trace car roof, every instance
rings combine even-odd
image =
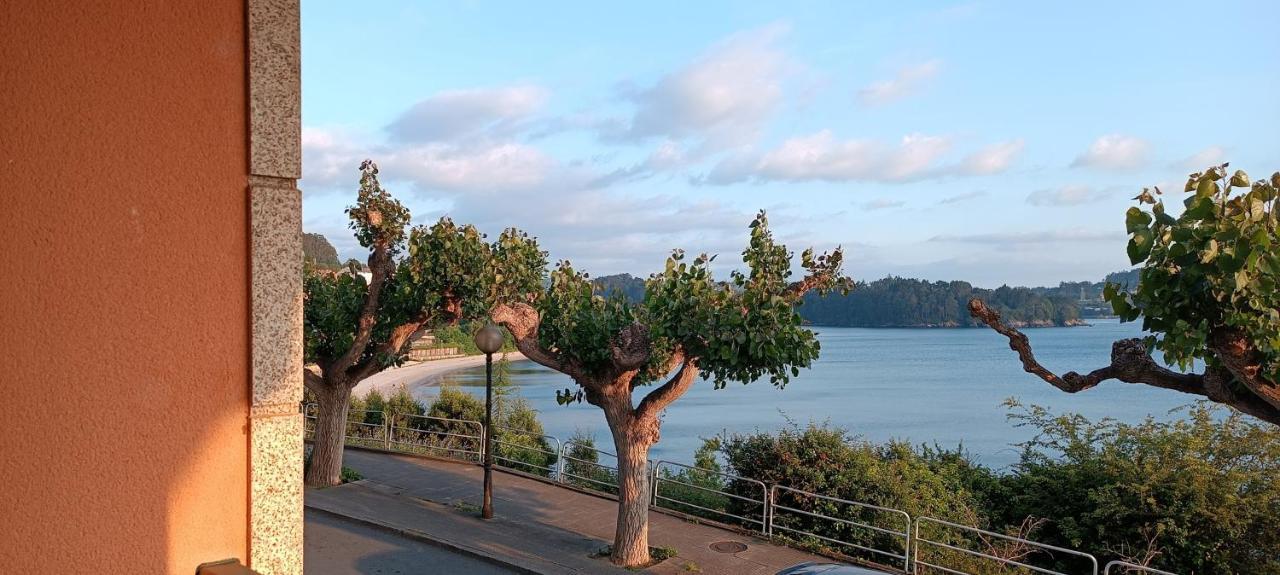
[[[806,562],[789,567],[777,573],[779,575],[885,575],[882,571],[842,564],[830,563]]]

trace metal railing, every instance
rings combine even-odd
[[[482,423],[476,421],[423,415],[399,414],[390,419],[388,428],[390,435],[388,449],[423,454],[461,454],[460,459],[477,462],[481,461],[483,451],[484,427]]]
[[[1177,575],[1170,572],[1135,564],[1117,560],[1106,564],[1103,573],[1105,575],[1111,575],[1111,571],[1113,567],[1119,567],[1116,573],[1148,573],[1158,575]]]
[[[598,486],[603,487],[602,492],[615,493],[618,489],[618,467],[599,463],[599,456],[603,455],[612,458],[616,463],[617,459],[615,454],[571,440],[565,442],[562,446],[559,460],[560,466],[557,475],[561,483],[575,483],[583,487],[594,489]],[[581,458],[571,455],[575,449],[595,451],[595,461]],[[582,480],[588,483],[577,483]]]
[[[769,502],[769,490],[764,482],[714,470],[696,467],[660,459],[653,467],[652,488],[652,506],[681,511],[680,507],[692,508],[720,516],[739,520],[749,525],[755,525],[763,534],[768,534]],[[698,492],[712,494],[725,498],[725,507],[729,506],[731,499],[759,506],[759,517],[734,514],[724,509],[715,509],[680,499],[663,495],[661,489],[663,483],[690,488]],[[664,476],[664,465],[667,469],[674,467],[683,470],[686,480],[696,474],[711,475],[760,488],[760,499],[755,499],[727,491],[678,479],[682,475],[668,471]],[[679,506],[662,505],[664,501]]]
[[[494,462],[501,466],[522,471],[535,470],[534,473],[544,472],[547,477],[554,479],[558,477],[561,446],[560,440],[554,436],[534,433],[530,431],[502,426],[493,426],[500,433],[495,433],[494,438]],[[537,454],[547,461],[547,465],[540,465],[523,459],[508,457],[512,452],[530,454]],[[504,436],[515,436],[531,438],[534,440],[532,445],[511,442],[503,439]],[[542,439],[549,448],[542,448]]]
[[[385,415],[382,411],[360,410],[349,410],[344,437],[347,443],[359,446],[387,448],[389,438]],[[377,413],[381,423],[366,423],[369,414]],[[354,414],[363,414],[359,421],[354,421],[350,418]]]
[[[1074,575],[1024,562],[1031,553],[1064,554],[1089,565],[1088,574],[1099,575],[1097,558],[1090,554],[930,517],[912,517],[905,511],[806,491],[714,470],[662,460],[648,462],[651,481],[650,500],[652,507],[680,511],[682,507],[696,511],[690,515],[725,517],[738,520],[750,529],[791,539],[810,538],[841,548],[855,549],[899,562],[904,573],[920,574],[935,570],[956,575],[972,575],[964,565],[942,564],[952,559],[928,557],[929,550],[951,552],[954,557],[966,557],[1049,575]],[[437,455],[470,462],[482,462],[485,427],[480,421],[364,410],[350,411],[365,414],[361,421],[347,420],[345,438],[347,444],[403,453]],[[562,442],[554,436],[496,426],[494,462],[503,467],[543,474],[555,482],[616,494],[619,480],[616,454],[571,440]],[[980,542],[987,550],[968,549],[957,542],[941,541],[921,536],[921,526],[958,531],[966,540]],[[1110,561],[1101,575],[1136,573],[1171,575],[1177,574],[1121,561]],[[677,487],[725,498],[724,508],[711,507],[672,496]],[[314,437],[317,404],[302,405],[305,437]],[[686,478],[701,474],[729,480],[720,489],[687,481],[674,468]],[[1011,558],[993,554],[993,540],[1000,540],[1022,550]],[[730,513],[733,504],[760,507],[759,517],[754,512]],[[520,459],[518,452],[541,455],[546,465]],[[893,526],[866,518],[866,514],[892,518]],[[873,546],[878,536],[894,543],[893,547]],[[529,444],[508,441],[513,435],[535,439]],[[802,526],[801,516],[814,525],[826,523],[826,529]],[[863,533],[860,538],[832,536],[841,533]],[[591,453],[591,459],[573,455],[577,454]],[[382,423],[365,423],[364,419],[376,419]],[[758,487],[761,499],[752,495]],[[664,495],[663,484],[671,488]],[[600,462],[602,457],[615,465]]]
[[[927,562],[920,559],[921,546],[945,549],[984,560],[1021,568],[1048,575],[1072,575],[1071,573],[1051,570],[987,552],[979,551],[921,537],[920,530],[922,524],[934,525],[976,536],[978,540],[986,543],[993,538],[1029,547],[1036,551],[1061,553],[1080,558],[1091,566],[1090,575],[1098,575],[1098,564],[1096,558],[1090,554],[1078,551],[1036,542],[1025,539],[938,519],[926,517],[916,517],[913,541],[914,554],[911,562],[915,567],[915,572],[919,574],[922,566],[958,575],[976,575],[966,571],[962,571],[946,566]],[[1021,553],[1019,557],[1024,559],[1027,553]]]
[[[905,511],[808,492],[780,485],[774,485],[770,492],[770,511],[768,521],[769,534],[776,534],[780,530],[802,536],[810,537],[839,545],[853,548],[902,562],[904,572],[910,570],[911,556],[911,518]],[[779,524],[777,516],[778,510],[832,523],[839,529],[858,529],[864,534],[881,534],[892,540],[902,539],[901,552],[872,547],[859,542],[844,540]],[[779,493],[791,494],[798,502],[808,498],[816,502],[820,501],[839,506],[844,506],[847,511],[852,511],[860,517],[865,511],[875,515],[888,515],[903,521],[903,530],[899,531],[865,522],[824,514],[813,510],[807,510],[779,504]]]

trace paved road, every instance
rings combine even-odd
[[[627,575],[634,572],[612,566],[607,560],[591,557],[613,539],[618,507],[615,501],[509,473],[493,474],[495,519],[484,521],[475,516],[480,504],[482,469],[475,465],[347,448],[343,458],[346,465],[361,472],[366,480],[306,492],[306,506],[349,517],[421,533],[438,541],[548,575]],[[781,569],[807,561],[824,561],[822,557],[773,544],[767,540],[654,512],[650,514],[650,545],[677,548],[679,556],[642,570],[657,575],[685,575],[694,571],[708,575],[773,575]],[[719,553],[712,545],[724,542],[742,543],[742,551]]]
[[[484,561],[449,551],[438,547],[308,509],[305,513],[305,543],[304,568],[307,575],[402,574],[437,573],[479,575],[508,575],[515,572]]]

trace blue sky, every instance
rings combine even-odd
[[[347,3],[303,1],[304,229],[325,234],[344,257],[363,257],[341,210],[353,200],[361,159],[379,161],[385,184],[411,208],[416,225],[447,215],[493,234],[512,225],[538,236],[554,259],[567,259],[595,274],[657,272],[670,248],[719,254],[727,272],[747,239],[746,226],[757,210],[768,209],[773,228],[792,248],[845,246],[851,274],[862,280],[894,275],[971,281],[978,285],[1053,285],[1062,280],[1096,279],[1125,266],[1123,212],[1143,186],[1163,184],[1178,198],[1187,173],[1226,160],[1260,178],[1280,168],[1280,34],[1280,2],[1175,3],[903,2],[676,3],[384,2]]]

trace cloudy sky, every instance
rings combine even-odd
[[[932,279],[965,279],[980,285],[1053,285],[1062,280],[1096,279],[1126,266],[1122,213],[1142,186],[1164,184],[1178,193],[1187,173],[1224,160],[1259,177],[1280,168],[1280,2],[1218,2],[1212,8],[1172,2],[997,2],[648,2],[627,4],[604,2],[329,2],[303,1],[304,228],[325,234],[344,257],[364,257],[348,230],[342,209],[353,201],[362,158],[379,162],[385,185],[411,208],[415,225],[447,215],[491,233],[513,225],[537,235],[554,259],[566,259],[596,274],[657,272],[670,248],[722,254],[720,266],[733,267],[754,212],[767,209],[773,228],[792,248],[845,246],[853,276],[868,280],[891,274]]]

